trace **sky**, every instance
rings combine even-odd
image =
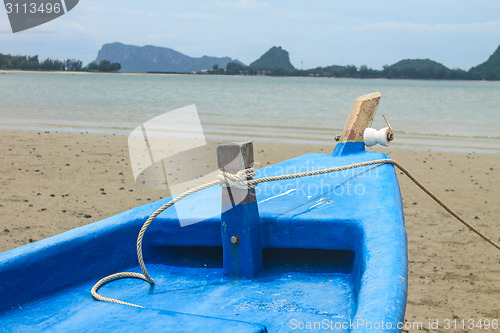
[[[346,1],[326,0],[276,0],[209,0],[205,1],[135,0],[81,0],[73,10],[50,22],[15,34],[11,31],[5,7],[0,5],[0,53],[28,55],[39,55],[40,59],[51,58],[58,59],[75,58],[87,63],[95,59],[102,44],[114,42],[137,45],[153,45],[171,48],[190,56],[228,56],[249,65],[272,46],[280,46],[289,52],[292,64],[297,68],[310,68],[333,65],[364,65],[378,69],[406,58],[430,58],[452,68],[468,69],[487,60],[500,44],[500,0],[355,0]]]

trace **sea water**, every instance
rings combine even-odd
[[[378,91],[382,96],[373,126],[378,129],[386,126],[381,113],[386,114],[395,132],[394,147],[500,153],[500,82],[354,79],[173,75],[81,74],[4,72],[0,74],[0,128],[68,130],[126,134],[152,117],[195,103],[206,137],[232,140],[277,141],[295,143],[334,143],[333,137],[342,131],[353,101],[358,96]]]

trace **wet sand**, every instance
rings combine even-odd
[[[166,190],[149,190],[138,187],[134,182],[127,147],[127,136],[82,133],[0,130],[0,252],[55,235],[70,229],[100,220],[126,210],[167,196]],[[406,321],[423,323],[424,332],[430,321],[439,320],[441,328],[445,320],[498,319],[500,310],[500,253],[446,213],[403,175],[399,175],[404,205],[409,247],[409,288]],[[394,149],[377,149],[387,153],[406,167],[446,203],[496,241],[500,241],[500,155],[454,153],[434,151]],[[331,152],[333,146],[287,144],[254,142],[255,160],[263,166],[311,152]],[[477,328],[466,331],[473,332],[485,332]]]

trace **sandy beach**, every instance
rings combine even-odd
[[[127,148],[127,136],[102,134],[34,131],[0,130],[0,253],[113,215],[128,209],[165,197],[166,190],[149,190],[138,187],[134,181]],[[426,328],[429,321],[451,319],[498,319],[500,310],[500,257],[499,252],[446,213],[403,175],[399,175],[404,205],[409,247],[409,289],[406,318],[410,322],[423,322]],[[500,155],[455,153],[419,150],[384,149],[391,157],[404,165],[446,203],[496,241],[500,241],[500,171]],[[263,166],[311,152],[331,152],[334,146],[286,144],[255,142],[255,159]],[[472,329],[468,332],[484,332],[479,329]]]

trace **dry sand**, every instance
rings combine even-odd
[[[166,196],[166,191],[142,189],[135,185],[128,159],[127,136],[80,133],[0,130],[0,252],[51,236],[73,228],[97,221],[126,210]],[[409,244],[409,289],[406,320],[412,322],[422,322],[425,332],[429,321],[439,320],[441,327],[444,320],[498,319],[500,310],[500,253],[447,214],[403,175],[399,175],[402,190]],[[500,155],[472,154],[396,149],[383,150],[408,168],[433,191],[460,214],[495,240],[499,242],[500,192]],[[334,146],[280,144],[255,142],[255,159],[264,166],[309,152],[330,152]],[[486,330],[472,329],[468,332],[483,332]]]

